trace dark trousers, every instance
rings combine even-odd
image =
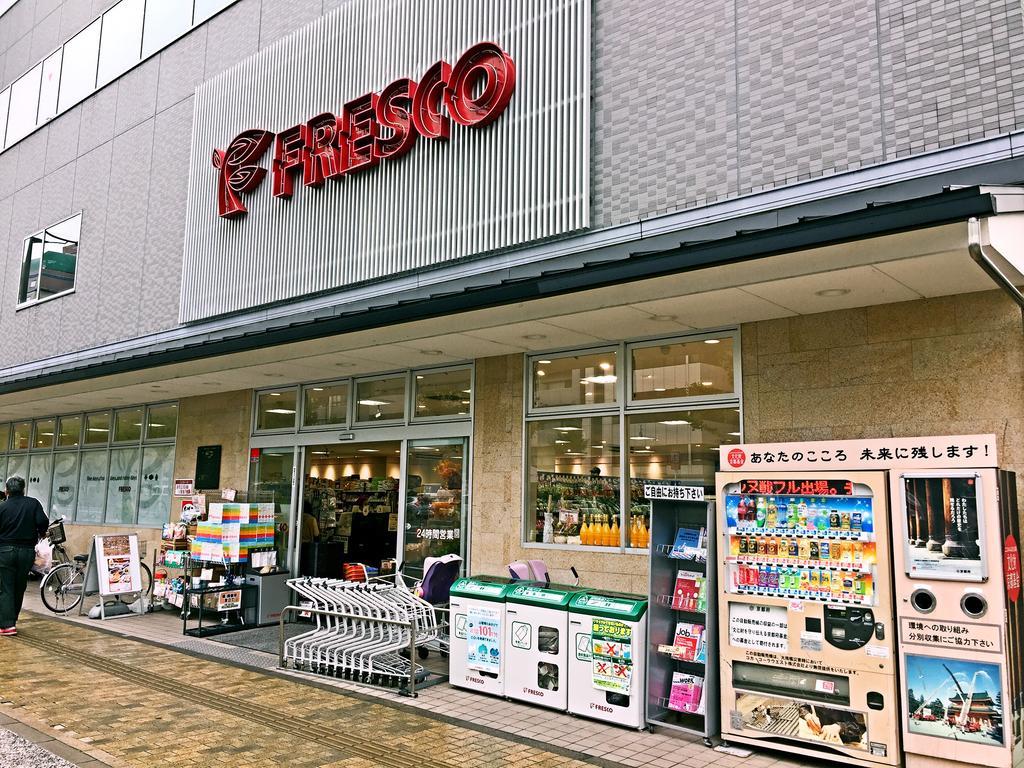
[[[35,555],[34,548],[30,546],[22,546],[0,545],[0,629],[8,629],[15,626],[22,607],[29,571],[33,564]]]

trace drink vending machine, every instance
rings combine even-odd
[[[719,606],[722,730],[723,739],[864,766],[901,765],[940,768],[977,764],[1009,768],[1020,749],[1020,626],[1016,619],[1019,591],[1006,590],[1006,578],[1019,584],[1016,511],[1012,475],[997,471],[994,436],[962,436],[729,446],[722,449],[722,467],[716,481],[719,513]]]

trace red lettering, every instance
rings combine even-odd
[[[362,170],[376,164],[377,160],[374,154],[374,145],[379,137],[379,128],[376,117],[378,96],[372,92],[347,103],[344,108],[343,119],[343,130],[347,144],[348,154],[345,173]]]
[[[278,134],[275,149],[275,157],[273,167],[273,195],[277,197],[290,198],[293,193],[293,181],[292,176],[296,169],[300,169],[304,167],[307,161],[308,154],[305,125],[296,125]]]
[[[377,138],[374,145],[374,153],[377,158],[399,157],[409,151],[415,142],[417,134],[412,124],[412,105],[417,86],[416,82],[406,77],[393,82],[383,89],[377,102],[376,118],[379,125],[390,132],[389,136]]]
[[[495,120],[509,104],[515,87],[516,71],[514,63],[510,56],[494,43],[485,42],[476,45],[467,50],[452,69],[445,93],[445,99],[447,110],[453,120],[464,126],[484,126]]]
[[[412,100],[412,119],[417,132],[426,138],[433,139],[448,139],[450,131],[450,121],[448,116],[442,113],[441,109],[445,97],[445,93],[451,74],[451,66],[442,59],[430,67],[421,79]]]
[[[249,130],[238,135],[228,146],[226,150],[215,149],[212,158],[213,165],[219,171],[218,186],[218,212],[221,217],[232,218],[243,216],[247,213],[247,209],[239,196],[240,193],[252,191],[261,183],[266,174],[266,170],[256,165],[268,148],[274,137],[273,133],[261,130]]]
[[[324,113],[313,118],[307,122],[306,133],[309,143],[303,175],[304,185],[312,187],[320,187],[326,179],[333,178],[340,175],[344,168],[342,147],[347,145],[340,141],[340,132],[337,119],[333,113]]]

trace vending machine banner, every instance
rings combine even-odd
[[[940,473],[906,473],[900,475],[902,516],[905,522],[903,542],[906,574],[912,578],[981,582],[987,578],[987,561],[983,547],[985,540],[983,525],[981,487],[978,476],[973,473],[944,472]]]

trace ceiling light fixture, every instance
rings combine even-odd
[[[843,288],[834,288],[830,289],[824,289],[815,292],[815,295],[825,298],[830,298],[837,297],[849,294],[852,290]]]
[[[281,396],[281,393],[275,392],[271,392],[270,395],[271,396],[277,397]]]
[[[283,415],[292,415],[296,413],[295,409],[276,408],[268,409],[264,412],[269,413]]]
[[[554,428],[555,431],[564,432],[573,432],[582,431],[582,427],[568,426],[559,426]]]
[[[542,377],[546,375],[546,372],[543,370],[539,370],[535,373],[538,377]]]
[[[552,360],[543,359],[536,362],[540,365],[544,365],[551,364]]]
[[[655,392],[664,392],[667,390],[663,387],[657,387],[652,390]]]
[[[358,400],[360,405],[369,406],[379,406],[388,405],[391,403],[388,401],[384,401],[369,399],[362,400]]]
[[[425,377],[422,375],[416,375],[416,379],[419,380],[421,380]]]
[[[603,374],[605,375],[588,376],[581,380],[581,384],[611,384],[617,382],[617,376],[612,374]]]
[[[318,392],[323,391],[323,388],[321,387],[314,387],[313,386],[312,391]]]
[[[705,387],[710,387],[714,384],[713,383],[712,381],[703,381],[702,380],[701,385]]]
[[[665,425],[674,426],[689,425],[689,421],[678,419],[676,420],[669,420],[661,421],[658,423]]]
[[[444,350],[430,349],[428,350],[420,350],[420,353],[427,356],[440,356],[444,354]]]
[[[548,337],[544,334],[532,333],[530,334],[525,334],[522,338],[526,340],[542,340]]]
[[[717,339],[706,339],[703,343],[710,344],[719,344],[721,340]]]
[[[607,371],[611,369],[612,365],[610,363],[604,362],[600,362],[599,366],[603,371]]]
[[[731,433],[727,433],[731,436],[737,436],[737,437],[741,436],[741,433],[739,432],[729,432]]]
[[[363,448],[365,449],[358,449],[358,452],[373,453],[379,452],[379,449],[367,448]]]

